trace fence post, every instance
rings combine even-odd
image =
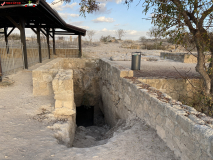
[[[2,73],[1,60],[1,54],[0,56],[0,82],[2,82],[2,78],[3,74]]]
[[[82,57],[82,53],[81,42],[81,35],[78,35],[78,39],[79,49],[79,57],[81,58]]]

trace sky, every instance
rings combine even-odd
[[[60,2],[53,5],[50,3],[54,2],[58,2],[60,0],[47,0],[51,7],[55,9],[64,20],[69,24],[88,30],[94,30],[95,32],[93,37],[93,41],[99,41],[100,37],[110,35],[110,36],[118,38],[116,34],[116,30],[123,29],[126,33],[122,39],[126,39],[137,40],[142,36],[148,37],[146,33],[153,25],[150,20],[145,20],[141,18],[148,18],[151,16],[151,12],[146,14],[142,13],[143,8],[142,7],[143,0],[139,4],[139,0],[132,2],[129,7],[125,4],[123,0],[98,0],[100,9],[92,14],[86,14],[86,17],[80,16],[80,4],[79,6],[80,0],[73,0],[69,3],[64,3]],[[34,33],[30,29],[26,30],[26,35],[29,36]],[[88,35],[82,38],[89,40]]]

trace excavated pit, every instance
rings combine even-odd
[[[82,126],[86,127],[94,125],[94,106],[78,106],[80,107],[76,107],[76,125],[78,126]]]

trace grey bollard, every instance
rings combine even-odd
[[[140,70],[141,56],[141,52],[133,52],[132,55],[131,70]]]

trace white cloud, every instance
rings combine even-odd
[[[87,26],[76,26],[83,29],[89,29],[91,27]]]
[[[66,8],[73,9],[73,7],[74,7],[79,4],[75,2],[71,4],[62,5],[64,4],[64,2],[56,0],[55,0],[51,3],[48,3],[51,7],[57,11],[61,11]]]
[[[100,31],[107,31],[107,29],[105,28]]]
[[[115,26],[119,26],[121,24],[115,24]]]
[[[116,3],[119,4],[123,1],[121,0],[115,0]]]
[[[73,22],[70,22],[71,25],[81,26],[82,25],[84,21],[77,21]]]
[[[127,29],[126,34],[133,35],[137,35],[138,33],[138,31],[134,30],[128,30]]]
[[[51,7],[57,11],[62,11],[63,9],[63,5],[62,7],[63,3],[62,1],[55,0],[51,3],[48,3]]]
[[[59,12],[59,15],[64,19],[68,21],[70,19],[68,18],[75,17],[79,17],[79,15],[78,14],[74,14],[64,13]]]
[[[79,14],[70,14],[71,17],[79,17]]]
[[[66,4],[66,5],[62,7],[66,8],[73,9],[73,7],[74,7],[79,4],[75,2],[71,4]]]
[[[102,13],[107,14],[111,13],[111,10],[113,9],[109,9],[109,11],[106,7],[106,3],[100,3],[99,5],[98,3],[99,9],[99,10],[94,13],[97,14],[104,14]]]
[[[115,21],[115,20],[112,19],[114,18],[107,18],[104,16],[100,17],[96,18],[98,19],[91,20],[96,23],[103,22],[111,23]]]
[[[153,13],[149,15],[149,17],[153,17],[154,15],[154,13]]]
[[[62,18],[66,20],[67,18],[68,20],[69,14],[67,13],[60,13],[59,11],[59,14]]]
[[[146,32],[145,31],[129,30],[125,30],[126,34],[125,34],[123,38],[122,36],[123,41],[125,39],[137,40],[140,38],[138,37],[145,36],[146,36]],[[116,34],[116,30],[110,30],[106,28],[104,28],[102,29],[97,31],[96,29],[96,33],[94,37],[96,39],[100,39],[101,36],[104,35],[102,36],[107,36],[109,35],[113,37],[118,38]]]

